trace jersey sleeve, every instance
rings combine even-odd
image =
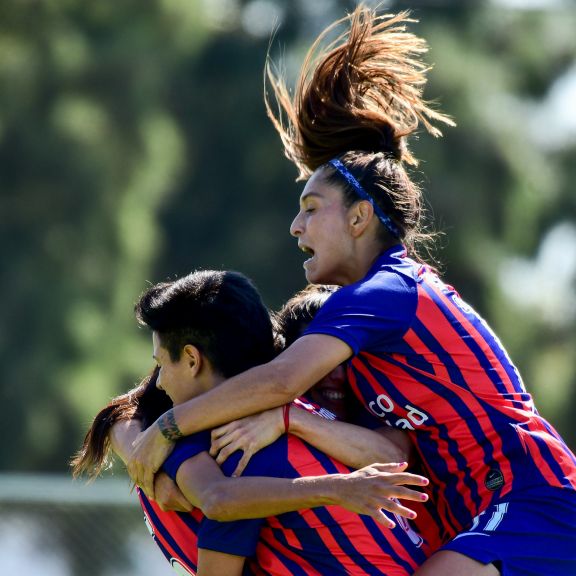
[[[177,442],[172,452],[165,461],[162,468],[174,482],[175,481],[178,470],[182,463],[202,452],[209,451],[211,442],[210,431],[203,431],[181,439]]]
[[[342,288],[331,295],[304,332],[304,334],[323,334],[333,336],[345,342],[357,354],[362,350],[383,349],[388,344],[402,337],[408,329],[415,314],[417,303],[417,291],[416,282],[409,278],[390,272],[381,272],[368,280]]]
[[[198,548],[240,556],[246,557],[254,555],[258,543],[261,527],[265,520],[263,519],[254,519],[225,522],[221,522],[204,518],[200,527],[198,534]]]
[[[242,556],[249,556],[254,555],[258,541],[261,527],[265,519],[244,520],[228,522],[220,522],[205,518],[198,535],[198,547],[200,548]],[[277,440],[257,453],[252,457],[242,475],[243,476],[293,477],[287,462],[287,436],[284,435]],[[235,469],[241,454],[238,450],[228,458],[222,465],[222,470],[229,477]]]

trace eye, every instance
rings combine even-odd
[[[315,210],[315,208],[311,207],[307,208],[304,211],[305,214],[310,214],[314,212]]]

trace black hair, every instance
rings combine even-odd
[[[200,270],[174,281],[156,284],[143,293],[135,307],[136,316],[139,322],[158,334],[162,346],[167,349],[172,360],[177,361],[185,344],[193,344],[207,357],[213,368],[225,377],[230,377],[256,365],[268,362],[273,357],[274,351],[272,326],[270,315],[253,283],[246,277],[238,272],[226,271]]]

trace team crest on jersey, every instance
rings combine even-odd
[[[487,489],[491,491],[495,491],[501,488],[504,484],[504,478],[502,472],[498,469],[495,468],[490,470],[487,474],[485,478],[485,485]]]

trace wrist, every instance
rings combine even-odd
[[[157,424],[158,428],[163,438],[170,442],[174,442],[183,437],[184,436],[177,424],[175,417],[174,410],[170,409],[157,419]]]
[[[289,425],[289,431],[290,433],[303,439],[305,439],[306,431],[306,417],[311,415],[307,411],[300,408],[296,405],[292,405],[290,412]]]
[[[341,501],[339,491],[344,475],[336,473],[317,477],[303,477],[295,480],[296,483],[302,483],[309,488],[310,498],[310,503],[309,507],[340,505]]]

